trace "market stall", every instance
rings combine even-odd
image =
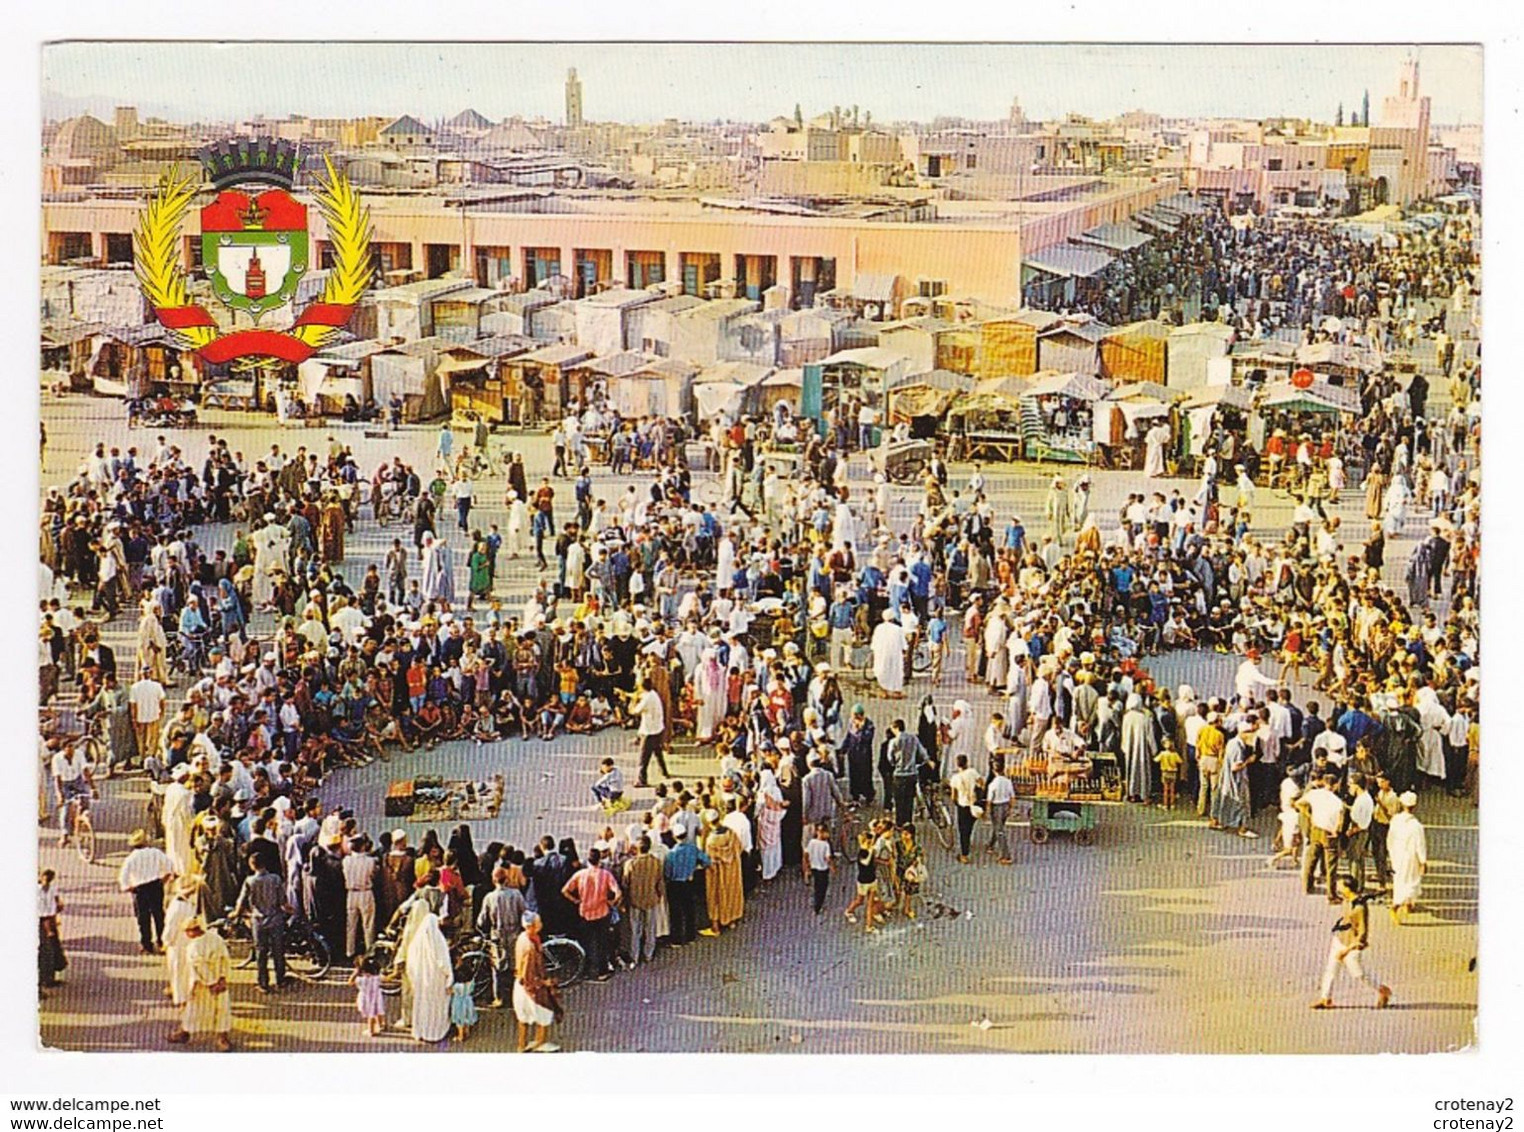
[[[1176,412],[1175,405],[1183,398],[1180,393],[1151,382],[1138,382],[1119,386],[1093,406],[1092,435],[1095,445],[1094,459],[1098,466],[1124,469],[1141,468],[1145,464],[1145,434],[1161,420],[1170,425],[1173,438]]]
[[[1041,461],[1088,462],[1093,455],[1095,445],[1093,427],[1094,405],[1110,392],[1110,385],[1100,378],[1084,373],[1040,373],[1021,395],[1021,430],[1026,458]]]
[[[1001,392],[982,392],[976,391],[955,399],[946,416],[950,459],[963,459],[1011,462],[1021,458],[1024,452],[1022,428],[1022,403],[1018,397]]]
[[[905,377],[888,392],[888,424],[909,423],[913,437],[926,438],[935,435],[948,409],[959,395],[972,391],[976,383],[972,377],[943,370],[934,370]]]

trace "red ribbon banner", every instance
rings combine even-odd
[[[220,364],[242,357],[270,356],[294,364],[310,358],[316,349],[291,333],[251,328],[221,336],[195,352],[206,362]],[[296,320],[296,326],[343,327],[348,321],[354,310],[353,304],[311,303]],[[171,330],[182,330],[217,325],[203,307],[195,305],[155,309],[160,324]]]

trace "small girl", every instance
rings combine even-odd
[[[1165,808],[1172,810],[1175,806],[1177,785],[1183,761],[1182,756],[1174,748],[1174,740],[1166,735],[1162,741],[1162,749],[1153,757],[1159,768],[1163,797],[1161,805]]]
[[[474,986],[468,974],[463,971],[456,971],[455,980],[450,989],[450,1019],[456,1030],[455,1039],[458,1043],[468,1040],[471,1029],[478,1022],[478,1010],[473,996]]]
[[[369,1037],[378,1037],[384,1031],[386,1010],[382,990],[378,961],[373,955],[359,955],[355,961],[355,968],[348,983],[357,987],[356,1007]]]

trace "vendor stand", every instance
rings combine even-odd
[[[1122,469],[1142,468],[1145,458],[1145,435],[1161,418],[1171,426],[1172,439],[1177,436],[1175,404],[1183,398],[1183,394],[1151,382],[1138,382],[1121,386],[1094,405],[1092,433],[1095,444],[1094,461],[1098,467]],[[1178,464],[1175,447],[1171,446],[1167,458]]]
[[[946,419],[949,436],[950,459],[1010,462],[1020,459],[1025,451],[1021,426],[1022,404],[1018,398],[1000,393],[975,392],[958,398],[949,409]]]
[[[1095,445],[1093,425],[1095,406],[1110,390],[1110,384],[1092,375],[1079,373],[1040,373],[1021,396],[1021,429],[1026,459],[1088,464],[1094,455]]]
[[[949,408],[958,397],[973,390],[976,381],[972,377],[944,370],[934,370],[906,377],[888,392],[888,425],[909,423],[912,438],[926,439],[935,435]]]

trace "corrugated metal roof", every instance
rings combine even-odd
[[[614,288],[585,298],[581,301],[588,306],[597,307],[620,308],[640,305],[656,301],[656,296],[649,291],[624,288]]]
[[[1025,258],[1023,262],[1025,266],[1059,276],[1089,277],[1097,274],[1111,264],[1113,256],[1097,248],[1087,248],[1076,245],[1055,245]]]
[[[639,351],[625,351],[594,359],[584,367],[590,372],[611,377],[624,376],[643,368],[655,360]]]
[[[679,313],[685,318],[721,320],[748,313],[758,308],[759,304],[752,300],[736,298],[734,299],[717,299],[704,301],[698,306]]]
[[[41,329],[41,340],[43,344],[53,347],[62,347],[94,336],[104,330],[104,324],[97,322],[83,322],[57,326],[44,325]]]
[[[459,291],[453,291],[435,297],[436,301],[469,303],[474,304],[479,304],[495,298],[500,298],[502,293],[490,289],[477,287],[472,287]]]
[[[153,345],[176,345],[176,340],[172,334],[156,322],[138,325],[106,328],[100,332],[120,343],[134,347]]]
[[[321,362],[326,361],[351,362],[361,360],[371,355],[391,348],[388,343],[373,339],[364,339],[325,347],[316,354],[313,360]]]
[[[448,293],[476,289],[470,279],[437,278],[383,288],[374,292],[375,300],[379,302],[417,302],[437,297]]]
[[[697,383],[731,382],[743,387],[748,387],[764,380],[774,372],[774,367],[760,364],[741,361],[727,361],[705,367],[698,372],[695,379]]]
[[[634,376],[649,375],[665,378],[690,379],[700,372],[700,367],[693,363],[674,358],[660,358],[649,361],[632,372]]]
[[[1179,219],[1177,215],[1150,209],[1145,209],[1133,215],[1132,219],[1145,222],[1165,232],[1173,233],[1179,226]]]
[[[1068,334],[1085,340],[1092,343],[1098,343],[1111,332],[1112,328],[1097,321],[1081,322],[1073,322],[1062,320],[1058,324],[1054,324],[1039,332],[1039,338],[1051,338],[1063,334]]]

